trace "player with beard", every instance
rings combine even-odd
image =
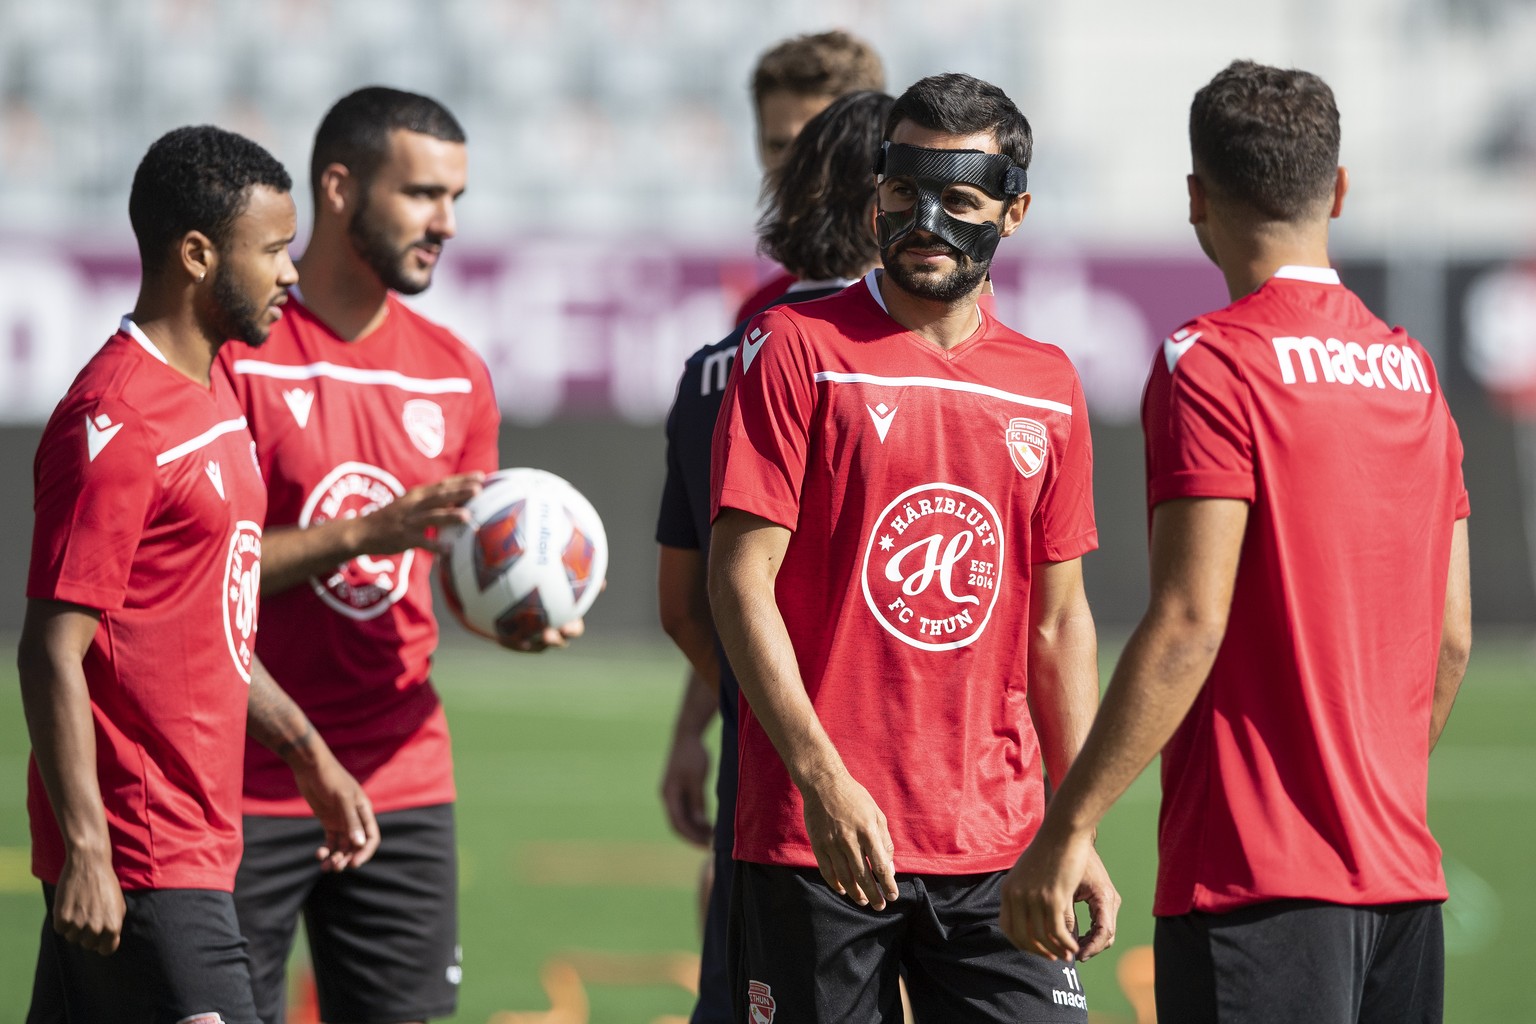
[[[904,976],[917,1020],[1086,1021],[1086,1004],[1076,972],[1015,948],[997,925],[1001,879],[1044,815],[1042,766],[1059,779],[1076,755],[1097,705],[1095,634],[1082,583],[1081,556],[1097,545],[1091,498],[1091,445],[1080,383],[1064,353],[1006,329],[976,302],[997,244],[1025,219],[1031,138],[1028,122],[1000,89],[962,74],[920,80],[892,106],[877,169],[877,234],[885,270],[827,300],[773,308],[748,324],[715,431],[710,602],[742,695],[739,778],[731,936],[736,1019],[820,1021],[899,1020],[897,977]],[[1110,944],[1118,897],[1096,858],[1077,896],[1088,901],[1094,922],[1081,947],[1084,959]]]
[[[453,1013],[460,979],[453,777],[447,720],[429,674],[437,639],[430,580],[433,530],[466,517],[461,507],[497,465],[499,416],[484,361],[453,334],[413,312],[395,295],[422,293],[455,226],[454,205],[468,177],[465,136],[452,114],[429,97],[373,86],[338,100],[319,125],[310,166],[316,221],[286,316],[261,350],[231,344],[220,358],[250,421],[270,499],[260,654],[366,789],[379,816],[380,853],[359,872],[323,873],[310,852],[317,823],[268,753],[248,744],[245,795],[247,845],[235,891],[241,927],[250,943],[257,1007],[267,1024],[284,1019],[284,970],[299,915],[304,915],[322,1016],[331,1021],[416,1022]],[[521,650],[565,643],[562,634],[550,630],[514,641]]]
[[[687,361],[667,423],[667,472],[656,533],[659,546],[659,595],[664,626],[690,661],[704,687],[690,687],[679,717],[663,792],[671,822],[678,832],[700,843],[713,839],[712,880],[707,897],[698,1000],[691,1019],[696,1024],[733,1021],[726,948],[737,779],[737,686],[729,664],[721,653],[708,611],[705,568],[708,562],[710,445],[729,370],[746,325],[724,339],[699,350]],[[867,172],[879,147],[891,98],[882,92],[858,92],[842,97],[813,118],[796,139],[782,165],[768,176],[766,210],[759,224],[760,248],[783,265],[795,268],[798,279],[779,302],[804,302],[833,295],[865,274],[879,260],[869,219],[875,191]],[[709,760],[697,738],[719,707],[721,715],[720,764],[716,788],[717,817],[712,831],[705,812],[703,784]],[[683,760],[691,738],[697,746],[697,758]]]
[[[366,861],[377,838],[366,797],[253,656],[265,496],[244,418],[223,376],[209,370],[226,337],[262,344],[297,276],[286,249],[296,231],[289,176],[263,148],[237,135],[207,126],[174,130],[151,146],[135,175],[128,206],[144,269],[135,309],[77,377],[46,427],[36,458],[36,517],[19,663],[22,697],[34,751],[27,782],[35,874],[42,880],[47,913],[28,1023],[194,1021],[255,1022],[245,951],[230,894],[240,856],[241,736],[247,733],[283,759],[323,823],[308,854],[333,870]]]

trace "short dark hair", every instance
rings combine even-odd
[[[884,69],[878,54],[867,42],[843,30],[835,30],[821,33],[801,35],[781,41],[761,56],[754,70],[751,85],[754,104],[759,105],[767,94],[782,91],[804,96],[840,96],[850,92],[867,90],[878,91],[885,89]]]
[[[802,278],[820,280],[854,277],[880,258],[870,218],[870,205],[876,195],[872,167],[880,149],[885,118],[894,100],[883,92],[861,91],[842,96],[809,121],[793,143],[783,164],[765,182],[765,211],[758,224],[760,250]]]
[[[284,193],[291,191],[292,181],[282,164],[260,145],[240,135],[209,125],[178,127],[159,138],[149,148],[136,169],[129,196],[129,214],[145,274],[155,274],[170,256],[174,244],[191,231],[201,231],[219,248],[226,242],[232,225],[247,207],[251,188],[262,185]]]
[[[909,120],[926,129],[956,135],[968,135],[986,131],[995,138],[1001,152],[1021,168],[1028,169],[1032,156],[1032,131],[1028,121],[1004,92],[995,85],[961,73],[945,73],[921,79],[906,90],[895,102],[888,116],[884,138],[888,139],[901,121]]]
[[[326,167],[334,163],[342,164],[366,186],[388,156],[391,131],[402,130],[423,134],[446,142],[465,143],[466,137],[461,124],[440,102],[425,96],[382,86],[369,86],[357,90],[340,99],[327,113],[317,129],[311,160],[311,186],[318,205],[321,177]]]
[[[1189,132],[1195,172],[1216,195],[1245,204],[1273,220],[1294,221],[1314,214],[1318,205],[1331,197],[1337,172],[1340,141],[1339,115],[1331,88],[1316,75],[1303,71],[1279,69],[1240,59],[1233,62],[1196,93],[1190,109]]]

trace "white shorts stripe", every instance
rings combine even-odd
[[[230,432],[247,429],[247,419],[243,416],[237,419],[220,422],[205,432],[157,456],[157,466],[163,466],[206,446],[219,437]]]
[[[379,370],[342,366],[323,361],[300,365],[282,364],[250,359],[237,359],[233,365],[233,371],[238,374],[288,380],[310,380],[318,378],[327,378],[355,384],[389,386],[416,393],[427,394],[470,393],[473,387],[469,378],[455,377],[429,379],[410,377],[393,370]]]
[[[983,395],[1016,404],[1055,411],[1070,416],[1073,410],[1070,405],[1050,400],[1016,394],[985,385],[963,381],[924,377],[884,377],[870,374],[821,371],[815,374],[815,382],[856,383],[885,387],[923,387]]]

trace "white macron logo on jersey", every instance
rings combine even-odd
[[[281,393],[284,399],[301,430],[306,428],[312,408],[314,396],[313,392],[302,388],[294,388]]]
[[[706,397],[715,391],[723,391],[727,383],[731,362],[735,356],[734,352],[727,351],[714,353],[705,359],[701,368],[700,397]]]
[[[221,498],[225,498],[225,491],[222,479],[221,465],[216,461],[210,460],[205,467],[205,471],[208,477]]]
[[[1164,355],[1170,374],[1174,370],[1178,361],[1201,337],[1201,332],[1190,332],[1187,328],[1179,331],[1164,341]]]
[[[93,462],[103,449],[116,435],[122,427],[122,423],[113,424],[107,414],[103,413],[97,415],[93,420],[88,414],[86,418],[88,453],[89,461]]]
[[[742,349],[743,373],[748,372],[757,354],[772,332],[763,332],[759,329],[754,329],[749,337],[744,339]]]
[[[1304,383],[1317,383],[1320,377],[1329,384],[1359,385],[1365,388],[1385,389],[1389,386],[1399,391],[1431,392],[1426,370],[1419,356],[1410,346],[1376,343],[1367,346],[1331,338],[1324,341],[1312,336],[1272,338],[1283,382],[1288,385],[1296,385],[1298,364]]]
[[[883,443],[891,426],[897,409],[888,407],[883,402],[874,407],[866,406],[875,425],[879,439]]]

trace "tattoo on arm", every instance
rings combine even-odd
[[[293,700],[263,668],[253,673],[248,705],[247,731],[250,736],[269,749],[286,762],[292,763],[291,758],[296,754],[307,753],[317,735],[312,724]]]
[[[311,743],[315,733],[312,723],[305,719],[303,731],[300,735],[282,742],[273,751],[278,757],[286,761],[290,754],[300,749],[307,748]]]

